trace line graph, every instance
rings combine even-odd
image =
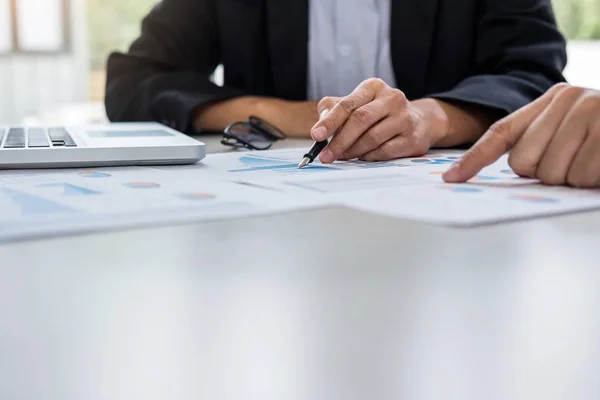
[[[304,174],[314,172],[334,171],[342,169],[331,166],[326,166],[319,164],[314,164],[300,170],[297,168],[298,164],[279,158],[273,158],[256,155],[245,155],[237,159],[241,165],[240,167],[228,170],[228,172],[233,173],[262,172],[291,173],[297,174],[300,173]]]

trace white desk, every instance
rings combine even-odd
[[[38,241],[0,246],[0,398],[26,400],[109,400],[154,399],[283,400],[294,399],[527,400],[600,399],[600,212],[468,230],[453,230],[335,209],[304,213]]]

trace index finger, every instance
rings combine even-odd
[[[546,108],[548,107],[555,95],[556,91],[551,91],[529,105],[524,107],[493,125],[471,149],[465,153],[462,159],[455,164],[443,175],[443,179],[449,183],[462,183],[471,179],[485,167],[495,162],[503,155],[512,148],[527,129]]]
[[[316,141],[323,141],[334,135],[346,122],[355,111],[372,101],[375,97],[377,89],[371,81],[365,81],[358,86],[351,94],[340,101],[323,117],[316,124],[311,131],[312,138]]]

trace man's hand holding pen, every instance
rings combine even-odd
[[[453,104],[436,99],[426,98],[410,102],[403,92],[389,86],[380,79],[372,78],[361,83],[353,93],[343,98],[326,97],[319,103],[318,108],[321,117],[310,133],[315,142],[320,142],[330,139],[330,143],[320,154],[320,162],[331,163],[337,160],[349,160],[357,158],[366,161],[383,161],[406,157],[421,156],[434,147],[449,147],[474,143],[489,127],[497,118],[494,112],[480,107],[464,104]]]
[[[429,133],[427,123],[420,111],[409,102],[400,90],[391,88],[379,79],[369,79],[361,84],[353,93],[344,98],[324,98],[318,105],[321,118],[311,132],[313,139],[318,142],[326,140],[339,130],[328,146],[319,156],[322,163],[331,163],[337,160],[348,160],[358,158],[367,161],[377,161],[403,157],[422,155],[433,145],[434,138]],[[332,111],[323,114],[324,109]]]

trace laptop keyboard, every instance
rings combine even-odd
[[[11,129],[0,128],[0,148],[11,149],[42,148],[71,147],[77,147],[77,145],[66,129],[61,127],[55,128],[9,128]]]
[[[26,144],[26,138],[24,129],[20,128],[13,128],[8,132],[3,148],[24,148]]]

